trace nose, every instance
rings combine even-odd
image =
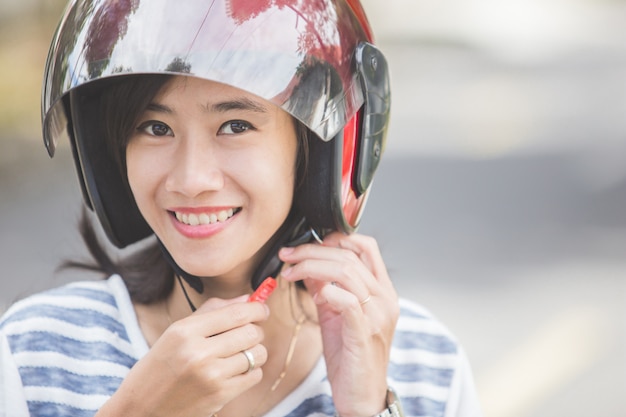
[[[197,137],[193,138],[181,138],[180,144],[175,151],[175,155],[171,169],[166,182],[166,190],[179,193],[189,197],[195,197],[205,192],[216,191],[224,188],[224,174],[220,162],[219,152],[216,146],[212,145],[211,140],[205,137]]]

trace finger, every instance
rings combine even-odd
[[[262,368],[259,367],[248,373],[240,373],[233,376],[222,381],[222,388],[225,393],[236,393],[232,396],[222,398],[223,403],[227,403],[233,400],[234,398],[242,393],[247,391],[254,386],[261,382],[264,373]]]
[[[282,272],[281,276],[289,281],[310,280],[320,281],[319,284],[310,283],[310,288],[325,284],[333,284],[353,294],[358,300],[362,300],[369,296],[372,290],[369,286],[374,286],[376,282],[371,273],[362,263],[354,260],[341,262],[333,260],[309,259],[305,259],[293,265]],[[315,288],[314,293],[320,289]]]
[[[269,310],[266,305],[259,303],[234,302],[223,304],[225,300],[211,299],[206,302],[194,313],[186,318],[179,321],[173,324],[184,326],[185,331],[190,333],[207,337],[217,335],[232,329],[237,328],[250,323],[261,322],[267,319],[269,315]],[[247,296],[236,298],[246,300]]]
[[[203,304],[199,306],[195,314],[201,314],[205,312],[216,310],[235,303],[245,302],[247,299],[246,295],[241,296],[230,299],[214,298],[210,298],[203,303]]]
[[[251,371],[242,373],[236,372],[230,376],[226,377],[217,374],[209,376],[209,379],[220,383],[214,386],[219,387],[218,390],[214,391],[211,396],[214,403],[223,404],[213,411],[213,415],[219,414],[219,410],[226,404],[230,402],[235,398],[248,390],[262,381],[263,375],[263,371],[261,367],[258,367]],[[208,370],[209,374],[214,371]],[[239,356],[244,357],[241,353]]]
[[[267,361],[268,356],[266,348],[262,344],[257,344],[241,351],[236,352],[225,358],[214,358],[201,360],[194,362],[194,373],[201,375],[200,378],[209,381],[209,385],[221,385],[222,382],[232,377],[249,373],[261,368]]]
[[[338,246],[311,244],[307,244],[292,248],[282,248],[279,255],[284,262],[288,264],[296,264],[305,260],[318,260],[333,261],[344,264],[355,264],[364,265],[366,270],[370,271],[368,265],[363,262],[354,248],[342,248]],[[374,283],[374,279],[370,284]]]
[[[351,251],[361,260],[379,281],[383,281],[390,282],[384,261],[377,242],[374,238],[368,236],[357,234],[346,235],[341,233],[336,232],[328,235],[324,241],[324,245],[334,246]]]
[[[262,366],[267,362],[268,355],[266,348],[262,345],[258,344],[245,350],[235,353],[229,357],[220,360],[219,365],[220,369],[216,371],[214,366],[207,370],[208,374],[207,377],[219,383],[223,392],[227,393],[232,392],[244,392],[261,381],[263,374]],[[222,401],[227,402],[233,398],[223,398]]]
[[[268,357],[266,348],[261,343],[238,352],[225,359],[224,363],[229,372],[229,376],[233,376],[248,373],[263,366],[266,362]]]
[[[328,304],[338,313],[342,313],[350,309],[355,309],[360,306],[358,297],[351,293],[335,285],[326,284],[318,287],[319,289],[315,293],[313,299],[317,305]]]
[[[337,245],[309,243],[307,244],[303,244],[296,247],[287,247],[281,248],[279,255],[282,260],[289,263],[292,261],[297,261],[305,258],[314,259],[340,260],[345,259],[350,256],[357,260],[358,258],[354,252],[346,248],[341,248]]]
[[[354,295],[335,286],[329,285],[325,285],[315,294],[314,299],[317,306],[326,305],[337,314],[340,314],[344,322],[342,329],[343,336],[350,338],[344,342],[355,341],[363,342],[369,334],[366,327],[369,326],[369,320],[364,319],[365,313],[361,307],[360,303]]]
[[[207,339],[208,348],[216,356],[222,358],[230,357],[235,354],[263,342],[264,334],[262,328],[254,324],[247,324],[240,327],[232,329],[211,337]]]
[[[394,300],[397,296],[393,283],[389,275],[377,242],[374,238],[368,236],[357,234],[346,235],[339,233],[331,233],[325,240],[326,244],[333,245],[349,250],[353,251],[372,273],[372,275],[380,286],[370,286],[370,288],[379,288],[374,293],[378,295],[387,295],[390,301]]]
[[[338,260],[345,259],[350,256],[360,260],[373,273],[374,277],[382,279],[390,282],[382,255],[375,239],[365,235],[353,234],[348,235],[338,232],[334,232],[325,237],[322,245],[316,244],[309,244],[301,245],[295,248],[283,248],[280,253],[282,260],[287,263],[300,260],[304,257],[318,259],[334,259]],[[329,251],[324,248],[334,248],[339,251]]]

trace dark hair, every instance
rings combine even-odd
[[[131,251],[130,255],[122,256],[114,260],[106,244],[102,242],[95,230],[91,217],[83,206],[79,227],[82,238],[93,260],[87,261],[65,261],[61,267],[84,269],[103,273],[104,278],[117,273],[124,280],[132,300],[141,304],[149,304],[161,301],[169,295],[174,285],[174,270],[166,260],[159,244],[154,237],[148,238],[141,248]],[[160,90],[173,76],[167,75],[144,75],[131,75],[103,80],[89,87],[89,94],[97,93],[100,97],[99,112],[105,121],[103,134],[110,157],[116,162],[124,180],[127,192],[132,194],[127,180],[126,159],[126,148],[139,117]],[[308,153],[308,140],[313,133],[302,123],[293,118],[298,144],[296,163],[296,190],[301,184],[307,169]]]

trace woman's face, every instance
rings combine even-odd
[[[291,207],[293,197],[297,144],[294,124],[290,116],[279,108],[253,95],[225,85],[189,77],[176,77],[167,83],[140,117],[126,151],[128,179],[136,202],[143,216],[178,264],[189,273],[201,276],[234,276],[248,281],[263,247],[285,220]]]

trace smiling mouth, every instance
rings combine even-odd
[[[217,223],[224,222],[232,217],[240,211],[240,208],[222,210],[217,212],[205,213],[184,213],[176,211],[173,214],[179,222],[186,225],[195,226],[215,224]]]

